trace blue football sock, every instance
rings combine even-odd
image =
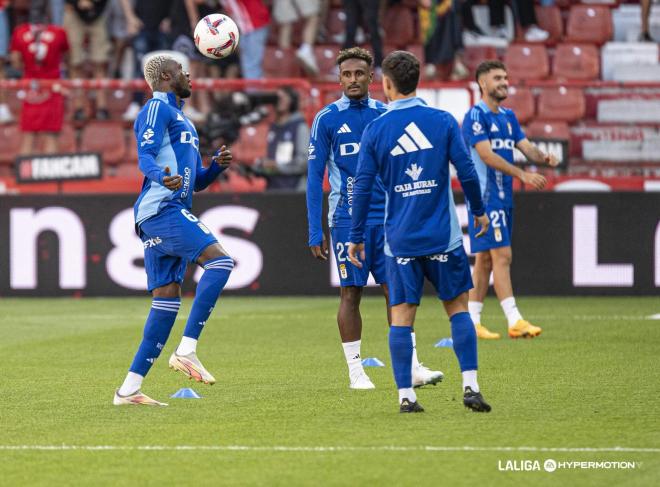
[[[198,339],[214,307],[219,296],[227,282],[234,265],[233,260],[228,255],[210,260],[203,266],[205,270],[197,286],[195,298],[192,307],[183,335],[190,338]]]
[[[389,344],[393,371],[396,384],[398,389],[412,388],[411,369],[411,365],[413,350],[411,331],[411,327],[407,326],[390,326],[389,333]]]
[[[477,353],[477,340],[475,328],[471,318],[468,312],[462,312],[453,315],[450,319],[454,351],[458,359],[461,371],[477,370],[478,366]]]
[[[129,370],[144,377],[160,354],[169,336],[171,330],[176,318],[180,305],[180,298],[154,298],[152,302],[152,306],[145,325],[143,339],[135,356],[131,366]]]

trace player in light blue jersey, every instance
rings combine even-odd
[[[479,177],[481,191],[491,223],[491,228],[483,238],[476,239],[474,229],[469,229],[471,250],[477,255],[473,273],[474,288],[470,292],[469,309],[479,337],[485,339],[498,339],[501,335],[492,332],[481,324],[481,313],[489,285],[490,275],[493,271],[495,291],[508,322],[509,336],[513,338],[538,336],[542,330],[523,319],[516,305],[510,277],[510,267],[512,258],[511,239],[513,224],[513,198],[512,181],[513,176],[537,189],[542,189],[547,181],[542,175],[522,170],[514,165],[514,147],[518,148],[529,160],[537,164],[547,164],[554,167],[559,163],[554,156],[543,153],[526,138],[513,111],[500,106],[508,94],[508,82],[506,68],[500,61],[485,61],[478,66],[476,76],[482,95],[482,100],[468,111],[463,122],[463,134],[466,144],[469,148]],[[468,203],[468,214],[472,210]]]
[[[348,233],[350,229],[354,180],[362,133],[368,123],[386,111],[386,105],[369,97],[368,88],[373,78],[373,58],[369,52],[361,48],[348,48],[338,54],[339,81],[344,93],[340,99],[328,105],[318,112],[312,125],[309,149],[307,197],[309,233],[309,245],[313,256],[323,261],[327,261],[328,245],[322,227],[323,185],[324,171],[328,168],[331,188],[328,217],[332,244],[340,280],[340,303],[337,319],[343,348],[349,371],[350,389],[373,389],[374,385],[364,371],[361,361],[361,338],[362,322],[359,308],[363,289],[371,272],[377,283],[381,285],[387,301],[388,289],[386,282],[383,230],[385,194],[382,184],[378,181],[374,187],[365,234],[367,260],[362,270],[350,264],[347,258]],[[412,360],[412,379],[415,387],[436,383],[443,379],[443,372],[430,370],[419,362],[415,349]],[[390,312],[388,307],[388,323],[390,320]]]
[[[198,359],[196,353],[197,340],[230,274],[234,264],[210,230],[192,214],[192,192],[206,189],[228,165],[232,154],[223,146],[212,159],[208,168],[203,167],[199,149],[199,140],[195,127],[182,112],[183,100],[191,95],[190,80],[178,62],[168,56],[154,56],[145,64],[145,78],[153,92],[153,97],[145,105],[136,120],[134,128],[138,149],[138,164],[145,177],[140,195],[135,205],[135,228],[144,245],[144,259],[149,291],[153,294],[151,309],[145,325],[143,338],[124,382],[115,393],[113,404],[118,405],[144,405],[167,406],[141,393],[142,381],[165,345],[180,307],[181,286],[188,261],[204,267],[181,342],[170,358],[169,366],[197,381],[212,384],[216,381]]]
[[[359,267],[363,266],[365,245],[364,230],[374,184],[378,177],[382,180],[386,193],[385,247],[392,321],[389,337],[392,364],[399,395],[400,413],[413,413],[423,411],[411,386],[410,365],[412,350],[411,330],[422,294],[425,277],[432,283],[450,319],[454,349],[463,375],[464,405],[472,410],[487,412],[491,409],[481,395],[477,381],[477,340],[474,326],[468,312],[468,291],[472,286],[468,261],[462,243],[462,235],[453,200],[449,162],[454,165],[465,194],[473,209],[475,227],[481,226],[478,236],[487,232],[489,221],[484,211],[476,172],[462,139],[457,121],[448,113],[428,106],[416,93],[419,76],[419,61],[410,52],[394,51],[383,62],[383,88],[390,103],[388,111],[367,126],[361,140],[361,149],[355,184],[349,255],[351,262]]]

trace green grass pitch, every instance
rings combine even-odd
[[[462,408],[460,376],[453,350],[432,346],[441,338],[449,336],[449,324],[439,303],[426,296],[417,316],[418,353],[424,364],[445,371],[445,382],[417,391],[425,414],[399,415],[390,363],[382,298],[364,298],[363,357],[379,357],[387,367],[366,369],[377,387],[375,391],[350,391],[335,320],[338,298],[222,298],[200,341],[199,356],[219,381],[212,387],[193,383],[167,368],[167,360],[180,337],[192,299],[186,298],[170,340],[142,388],[150,396],[171,403],[167,408],[113,407],[111,401],[114,389],[121,383],[139,342],[150,300],[136,299],[0,299],[0,348],[3,364],[0,379],[0,485],[283,485],[437,486],[442,485],[660,485],[660,322],[646,317],[660,312],[660,300],[648,298],[518,298],[523,315],[544,328],[543,336],[533,340],[479,342],[479,383],[494,412],[487,414],[472,413]],[[634,469],[561,469],[549,474],[542,466],[549,457],[557,461],[637,461]],[[496,300],[487,300],[483,320],[491,329],[505,333],[505,322]],[[522,462],[539,460],[541,471],[501,471],[508,461]],[[192,387],[204,397],[200,400],[168,399],[180,387]],[[108,446],[109,450],[66,449],[62,447]],[[35,445],[53,447],[49,450],[32,449]],[[633,449],[613,452],[614,446]]]

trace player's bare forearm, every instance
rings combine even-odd
[[[518,149],[523,153],[528,160],[536,164],[546,164],[552,167],[558,166],[559,160],[553,155],[545,153],[527,139],[522,139],[517,145]]]
[[[495,153],[491,151],[489,154],[485,155],[485,157],[481,157],[484,163],[493,168],[507,175],[521,179],[523,171],[519,168],[510,163],[500,156]]]

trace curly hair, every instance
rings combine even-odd
[[[157,55],[148,59],[144,68],[144,77],[151,89],[154,90],[155,86],[159,81],[168,63],[175,60],[171,57],[162,55]]]
[[[340,64],[349,59],[357,59],[365,61],[370,67],[373,65],[373,57],[369,51],[365,49],[358,47],[352,47],[350,48],[342,49],[337,56],[336,61],[337,66],[342,65]]]

